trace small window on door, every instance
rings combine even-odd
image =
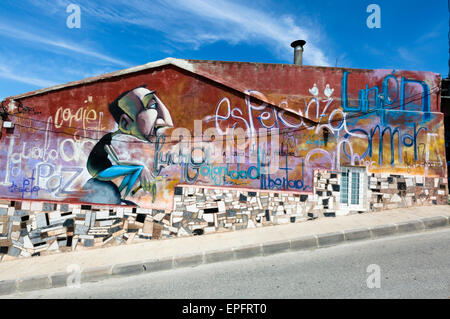
[[[360,191],[359,193],[360,181],[360,173],[358,172],[351,172],[352,179],[351,186],[351,204],[354,205],[359,205],[360,200],[359,199]]]
[[[348,173],[345,171],[343,171],[341,175],[341,203],[346,204],[348,204]]]

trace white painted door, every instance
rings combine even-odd
[[[364,182],[366,179],[366,173],[364,168],[354,167],[343,167],[341,174],[341,190],[340,194],[341,202],[341,208],[346,208],[349,210],[360,210],[364,209],[365,205],[365,193]]]

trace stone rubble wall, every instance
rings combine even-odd
[[[230,231],[281,224],[300,222],[323,217],[333,217],[340,214],[347,214],[420,205],[447,204],[448,188],[446,179],[373,174],[369,175],[367,189],[367,209],[360,211],[345,210],[340,203],[340,172],[317,171],[314,178],[314,193],[309,194],[283,191],[257,191],[208,187],[180,186],[175,188],[173,209],[171,212],[134,207],[118,206],[67,204],[57,203],[46,203],[34,201],[18,201],[0,200],[0,259],[4,261],[20,257],[26,257],[130,243],[154,239],[163,239],[184,236],[201,235],[209,233]]]
[[[367,181],[367,188],[365,208],[354,211],[346,209],[340,202],[340,194],[341,176],[340,172],[322,171],[317,171],[314,178],[314,192],[317,197],[317,204],[315,207],[314,217],[326,216],[324,217],[332,216],[336,213],[340,213],[345,215],[351,213],[359,213],[367,211],[378,212],[384,210],[417,206],[444,205],[448,203],[448,183],[446,178],[427,177],[419,176],[407,176],[388,174],[369,174]]]
[[[431,205],[444,205],[448,203],[448,182],[446,178],[438,178],[418,176],[384,175],[378,174],[371,174],[369,181],[371,211],[379,211],[387,209],[403,208],[405,207]]]

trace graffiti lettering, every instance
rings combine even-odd
[[[15,193],[16,192],[21,193],[21,197],[24,198],[25,194],[29,194],[31,197],[34,193],[36,197],[37,197],[40,190],[39,186],[34,185],[34,179],[35,181],[34,174],[35,170],[32,170],[32,174],[30,178],[23,178],[21,185],[17,185],[13,180],[12,184],[9,189],[11,193]]]

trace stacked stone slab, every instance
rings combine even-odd
[[[317,218],[322,216],[325,217],[336,217],[336,212],[339,208],[340,192],[340,184],[339,186],[340,175],[338,172],[330,171],[326,171],[320,170],[315,173],[314,180],[314,199],[315,205],[312,213],[310,213],[310,217]]]
[[[56,252],[65,252],[112,245],[127,244],[141,240],[162,239],[183,236],[200,235],[220,231],[227,231],[304,221],[308,210],[312,208],[313,195],[297,194],[285,192],[260,192],[213,189],[195,187],[177,187],[175,191],[174,206],[171,212],[133,207],[122,206],[86,205],[33,202],[27,201],[0,201],[0,255],[3,261],[16,257],[25,257],[46,255]]]
[[[228,189],[214,189],[198,187],[177,187],[175,191],[174,204],[174,210],[172,214],[181,215],[177,212],[184,212],[184,219],[182,222],[186,229],[191,232],[195,231],[199,234],[214,232],[219,231],[236,230],[259,227],[266,225],[281,224],[306,220],[306,205],[308,198],[313,198],[312,195],[295,194],[291,192],[263,192],[247,191]]]
[[[387,209],[392,209],[405,207],[429,205],[442,205],[447,203],[448,190],[447,179],[435,177],[410,176],[379,174],[371,174],[369,179],[370,199],[371,211],[379,211]]]
[[[199,235],[216,232],[223,232],[274,225],[301,222],[322,217],[335,217],[341,209],[340,198],[340,173],[331,171],[317,171],[314,175],[314,190],[311,194],[286,191],[256,191],[228,188],[219,188],[183,185],[175,188],[173,207],[172,211],[168,211],[126,206],[86,205],[58,203],[48,203],[33,201],[18,201],[0,200],[0,257],[2,261],[20,257],[27,257],[131,243],[140,241]],[[374,174],[370,174],[367,187],[369,210],[376,211],[408,206],[446,204],[448,193],[447,180],[440,178]]]

